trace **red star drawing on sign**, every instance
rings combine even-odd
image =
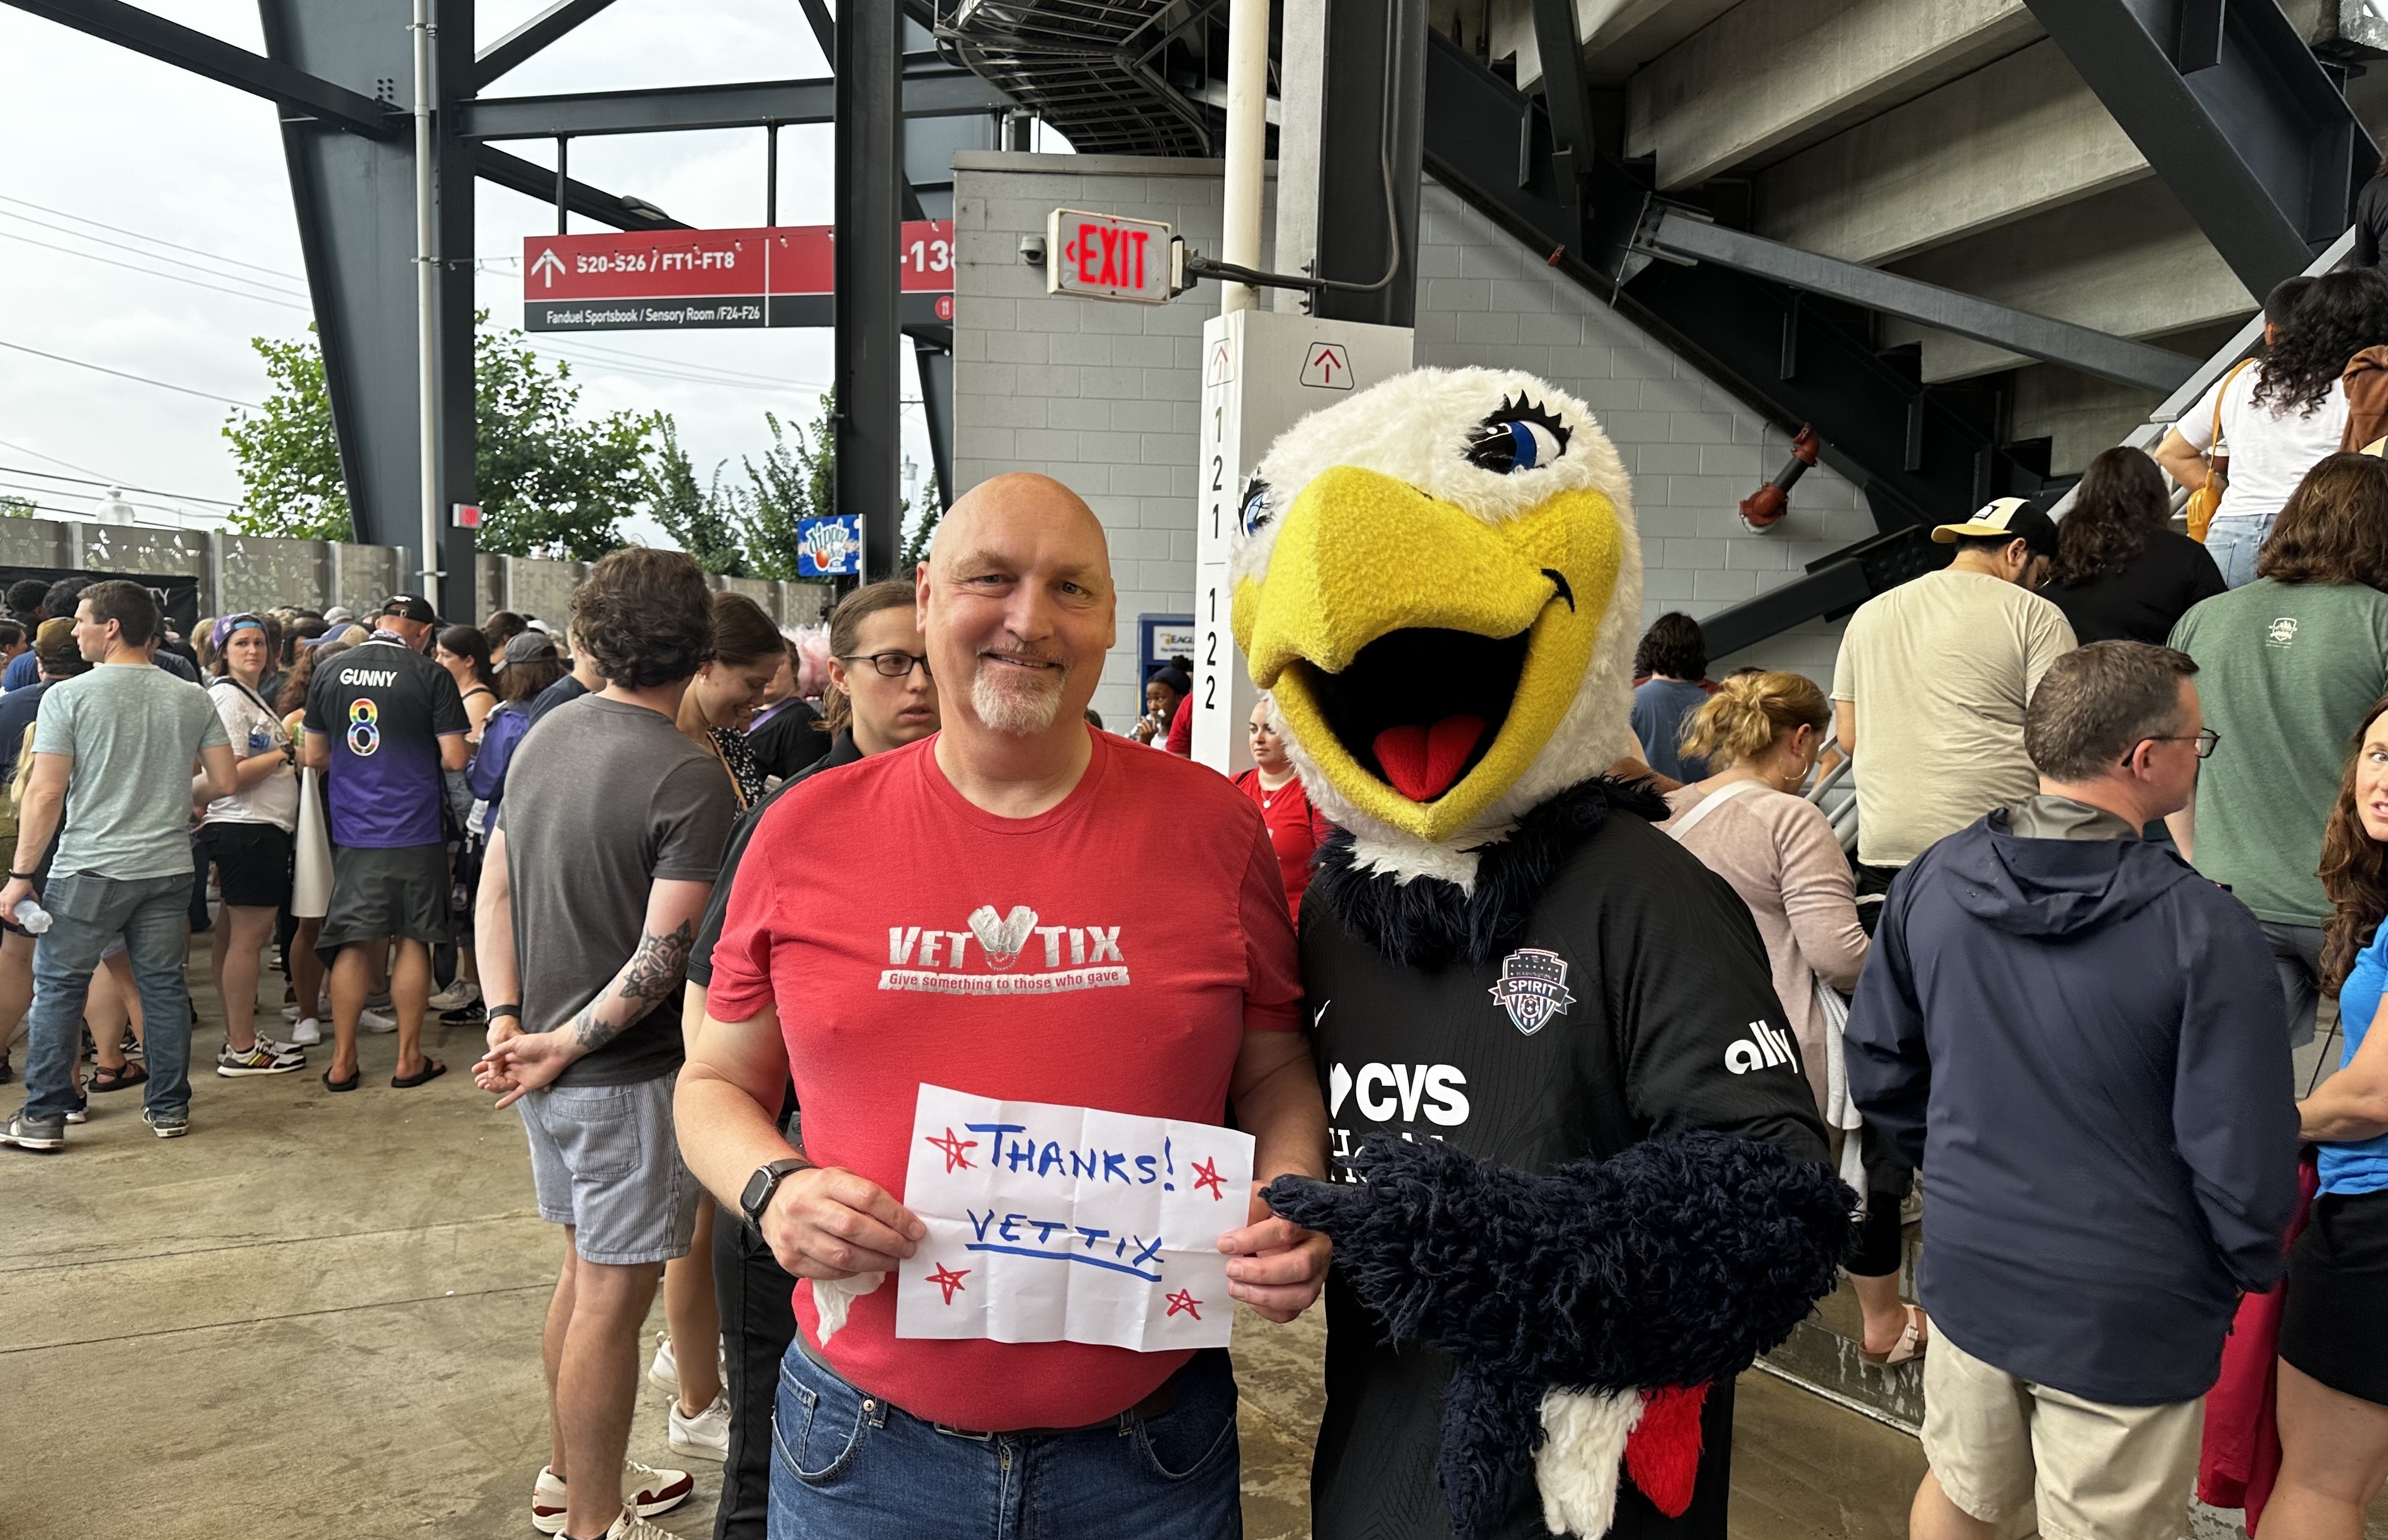
[[[1168,1306],[1166,1316],[1173,1317],[1182,1310],[1198,1321],[1201,1319],[1198,1307],[1202,1302],[1192,1297],[1188,1290],[1182,1289],[1176,1292],[1166,1296]]]
[[[976,1147],[977,1140],[959,1139],[948,1125],[942,1139],[924,1136],[925,1142],[943,1151],[946,1163],[946,1169],[948,1174],[959,1168],[974,1168],[963,1152]]]
[[[972,1269],[951,1271],[941,1264],[928,1278],[928,1281],[938,1285],[944,1292],[945,1303],[949,1305],[955,1293],[963,1290],[962,1280]]]
[[[1224,1201],[1223,1179],[1217,1171],[1215,1157],[1210,1160],[1194,1162],[1192,1168],[1196,1174],[1193,1185],[1198,1190],[1208,1188],[1212,1190],[1215,1201]]]

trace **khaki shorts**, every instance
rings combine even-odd
[[[1924,1451],[1943,1491],[1958,1508],[2013,1536],[2037,1532],[2051,1540],[2175,1540],[2188,1533],[2188,1512],[2197,1470],[2203,1422],[2203,1400],[2151,1406],[2113,1406],[2019,1379],[1966,1354],[1936,1323],[1924,1364]]]

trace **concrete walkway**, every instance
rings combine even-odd
[[[536,1217],[520,1125],[470,1084],[477,1031],[427,1034],[449,1075],[411,1092],[389,1089],[395,1037],[364,1039],[362,1090],[334,1097],[318,1081],[328,1044],[305,1075],[228,1081],[211,1073],[221,1032],[202,986],[191,1137],[161,1142],[140,1123],[138,1089],[95,1098],[93,1117],[57,1157],[0,1149],[0,1209],[8,1242],[0,1256],[0,1538],[70,1540],[138,1534],[145,1540],[374,1540],[408,1535],[528,1536],[528,1488],[548,1450],[537,1338],[561,1236]],[[1774,1540],[1892,1540],[1922,1461],[1912,1439],[1756,1372],[1740,1382],[1734,1534]],[[1323,1333],[1315,1312],[1290,1330],[1244,1319],[1238,1337],[1248,1531],[1254,1540],[1306,1537],[1308,1448],[1322,1400],[1315,1366]],[[631,1456],[668,1465],[663,1394],[643,1387]],[[718,1468],[698,1462],[699,1496],[662,1522],[676,1534],[710,1534]],[[21,1088],[0,1090],[0,1109],[14,1110]]]

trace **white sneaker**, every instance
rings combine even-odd
[[[686,1502],[695,1490],[692,1474],[683,1470],[661,1470],[626,1459],[621,1478],[622,1496],[627,1517],[641,1519],[667,1512]],[[543,1466],[535,1483],[531,1514],[533,1526],[543,1534],[555,1535],[564,1533],[567,1498],[567,1485]]]
[[[459,977],[448,987],[430,997],[427,1002],[428,1009],[437,1012],[458,1010],[479,999],[480,996],[476,984],[473,981]]]
[[[651,1384],[675,1396],[679,1394],[680,1384],[673,1347],[668,1331],[660,1331],[658,1335],[657,1345],[647,1372]]]
[[[712,1405],[692,1418],[683,1414],[677,1394],[673,1397],[667,1419],[667,1437],[671,1449],[688,1457],[725,1462],[732,1413],[725,1393],[718,1394]]]
[[[380,1011],[368,1008],[361,1012],[359,1022],[361,1030],[374,1034],[387,1034],[397,1030],[397,1023],[394,1017]]]
[[[258,1046],[276,1054],[287,1054],[301,1045],[295,1041],[285,1041],[273,1038],[260,1029],[252,1028],[254,1040]]]
[[[297,1021],[293,1030],[292,1044],[299,1046],[319,1045],[324,1038],[318,1018],[310,1016]]]
[[[283,1005],[281,1009],[283,1019],[289,1021],[295,1021],[299,1019],[299,1007],[295,1002]]]

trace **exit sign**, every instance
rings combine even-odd
[[[1132,220],[1100,213],[1058,209],[1048,215],[1047,240],[1048,292],[1150,304],[1166,304],[1173,293],[1172,227],[1164,223]]]

